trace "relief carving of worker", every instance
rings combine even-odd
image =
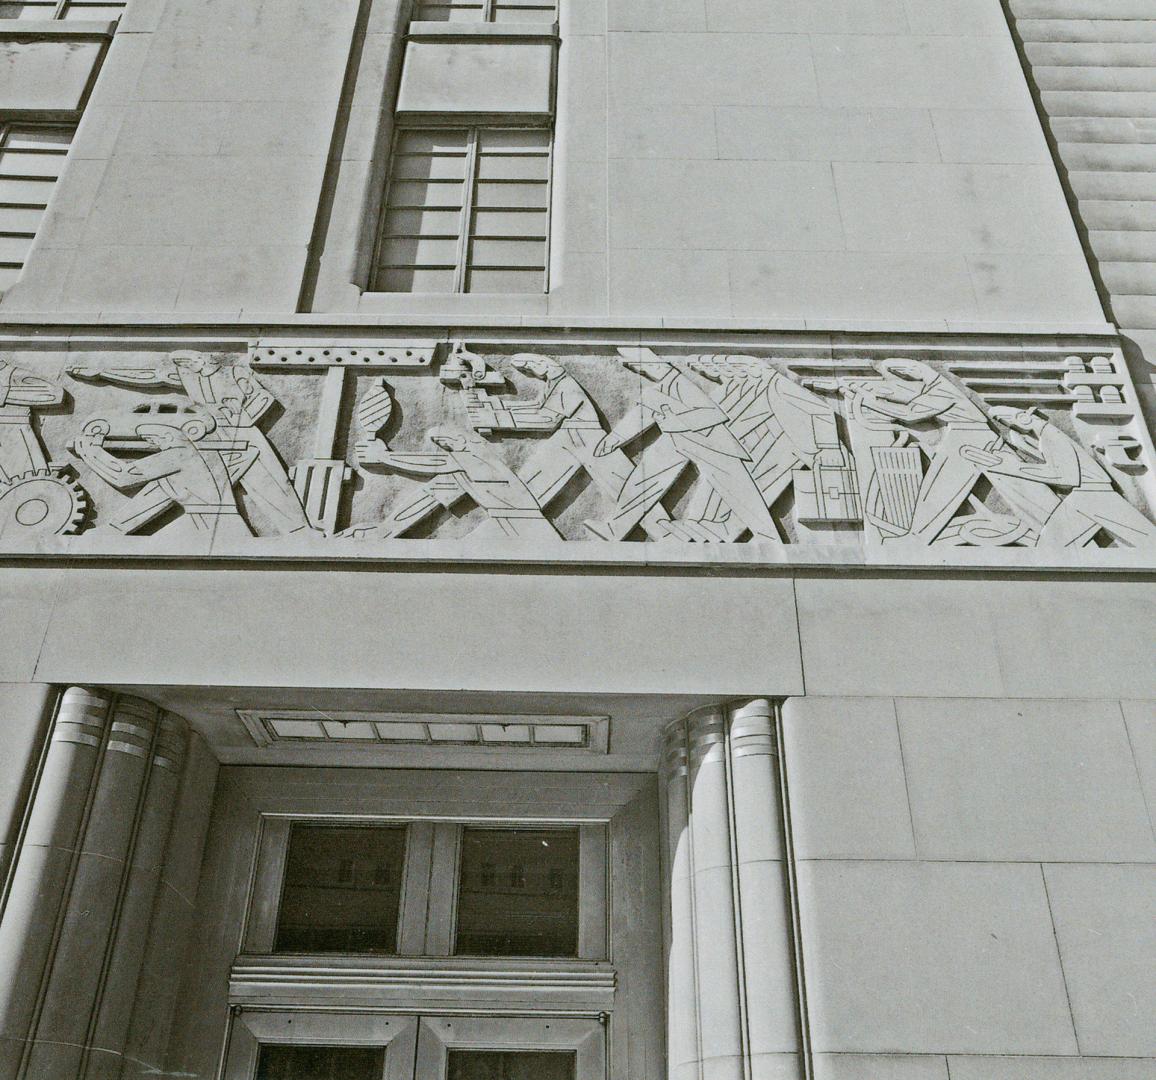
[[[167,534],[184,533],[191,539],[234,539],[253,536],[237,504],[233,488],[257,462],[258,449],[244,444],[220,444],[220,440],[208,440],[217,428],[215,419],[197,406],[185,405],[162,413],[147,405],[115,423],[101,417],[88,422],[69,448],[101,479],[121,492],[135,492],[107,522],[112,528],[123,533],[135,533],[175,507],[184,512],[164,528]],[[106,445],[110,441],[132,456],[114,455]]]
[[[864,496],[868,538],[904,540],[925,547],[933,543],[972,492],[978,479],[984,475],[1022,522],[1037,530],[1056,507],[1055,494],[1018,476],[994,474],[962,452],[967,448],[989,449],[1002,443],[983,408],[971,399],[963,389],[922,361],[897,357],[876,364],[883,379],[841,380],[839,388],[847,403],[848,430]],[[929,424],[941,430],[939,440],[930,452],[930,464],[920,480],[916,474],[920,462],[915,447],[905,446],[907,430],[923,431]],[[888,513],[889,506],[900,511]]]
[[[559,533],[543,514],[538,500],[522,481],[478,435],[443,426],[430,429],[427,438],[441,453],[394,452],[379,440],[366,440],[356,444],[356,457],[360,466],[381,466],[403,473],[431,479],[415,497],[402,502],[386,520],[378,525],[352,527],[346,536],[387,538],[401,536],[442,507],[449,508],[463,498],[470,498],[485,514],[487,519],[472,535],[494,534],[506,537],[559,540]]]
[[[988,449],[966,446],[960,451],[967,460],[991,474],[1044,485],[1061,497],[1057,506],[1045,520],[1039,534],[1038,547],[1081,547],[1091,542],[1100,530],[1131,548],[1156,544],[1156,526],[1116,490],[1110,476],[1091,453],[1034,409],[1019,410],[1002,406],[991,409],[991,417],[1020,437],[1016,442],[1025,448],[1031,460],[1023,460],[1010,448]]]
[[[244,493],[278,524],[277,532],[286,533],[309,528],[305,512],[276,451],[259,425],[262,419],[275,403],[275,399],[246,365],[223,365],[206,353],[178,350],[165,361],[153,367],[100,369],[78,366],[68,369],[72,377],[127,387],[170,387],[182,390],[191,402],[199,406],[213,419],[219,437],[246,443],[256,456],[239,481]]]
[[[595,452],[607,431],[595,405],[586,391],[558,360],[547,356],[527,353],[511,356],[510,365],[528,377],[543,381],[541,390],[532,401],[503,402],[503,409],[510,418],[509,426],[500,425],[493,430],[532,431],[543,437],[543,443],[519,470],[519,476],[543,507],[547,506],[579,471],[584,471],[605,494],[616,499],[634,466],[621,450],[600,455]]]
[[[690,368],[721,385],[714,399],[729,418],[729,428],[752,457],[748,467],[767,506],[772,506],[792,483],[801,467],[829,476],[834,469],[849,475],[848,458],[840,442],[834,406],[828,401],[759,358],[744,356],[704,356],[690,360]],[[858,521],[860,517],[858,499],[852,484],[847,487],[837,521]],[[713,492],[702,510],[693,500],[686,517],[717,517],[718,494]],[[701,484],[695,494],[709,490]]]
[[[637,359],[624,352],[622,363],[643,378],[639,401],[599,443],[594,452],[601,457],[616,452],[656,426],[661,436],[641,453],[618,496],[615,511],[606,522],[586,522],[586,527],[599,538],[622,540],[639,524],[646,525],[648,534],[663,529],[670,536],[678,536],[678,530],[658,505],[690,464],[695,466],[702,483],[714,490],[725,507],[758,540],[780,543],[778,531],[749,468],[751,455],[729,428],[730,418],[710,396],[676,366],[643,349]]]

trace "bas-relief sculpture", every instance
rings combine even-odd
[[[36,409],[58,406],[64,401],[64,390],[51,381],[0,358],[0,540],[22,534],[43,535],[64,535],[76,532],[82,525],[87,504],[85,492],[68,473],[67,467],[50,461],[36,429],[34,415]]]
[[[153,535],[221,542],[294,534],[361,540],[470,538],[813,546],[854,544],[897,554],[964,547],[1066,549],[1105,545],[1156,552],[1146,440],[1120,359],[1097,355],[1021,354],[992,360],[973,353],[844,359],[656,352],[643,347],[591,354],[478,352],[458,344],[439,357],[428,350],[312,350],[298,364],[292,354],[223,356],[184,351],[147,364],[71,363],[57,380],[9,362],[0,365],[0,540],[36,547],[37,538],[87,532],[141,534],[124,543],[148,546]],[[63,411],[76,384],[102,388],[101,409],[68,417],[72,432],[51,460],[35,424],[37,410]],[[279,452],[278,428],[312,432],[314,457]]]

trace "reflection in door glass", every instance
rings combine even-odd
[[[281,1046],[266,1045],[261,1047],[255,1080],[380,1080],[384,1069],[384,1049],[371,1047]]]
[[[577,828],[529,829],[495,829],[468,827],[463,829],[455,953],[461,955],[544,956],[576,956],[578,943],[578,885],[579,837]]]
[[[575,1080],[575,1055],[571,1052],[505,1051],[475,1051],[451,1050],[448,1055],[448,1067],[447,1080]]]
[[[343,826],[295,824],[291,830],[275,948],[279,952],[395,952],[398,916],[405,854],[405,826]]]

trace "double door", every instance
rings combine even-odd
[[[606,1080],[603,1025],[597,1018],[470,1016],[414,1016],[359,1013],[313,1013],[290,1010],[244,1010],[235,1017],[223,1080]]]

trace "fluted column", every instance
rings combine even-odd
[[[0,1080],[106,1080],[119,1075],[184,766],[188,734],[185,722],[147,702],[124,695],[72,688],[64,691],[33,797],[13,876],[14,885],[0,922],[0,999],[5,1051],[0,1060]]]
[[[689,758],[684,729],[680,723],[676,731],[669,732],[665,749],[663,775],[665,796],[664,815],[666,838],[665,868],[667,892],[666,945],[667,951],[667,1054],[670,1078],[689,1079],[699,1076],[698,1001],[694,924],[693,873],[689,827]]]
[[[663,769],[666,826],[668,1058],[670,1080],[791,1080],[804,1074],[799,1052],[797,999],[792,947],[792,918],[788,891],[773,708],[767,700],[700,709],[668,728]]]
[[[186,758],[160,881],[154,901],[131,1022],[124,1045],[122,1080],[134,1080],[163,1073],[163,1062],[176,1013],[178,992],[185,969],[185,956],[192,934],[197,886],[210,818],[219,764],[202,738],[190,731]]]
[[[58,930],[89,812],[93,786],[102,760],[111,717],[111,695],[72,687],[61,696],[20,842],[0,926],[0,1079],[13,1080],[20,1075],[40,1010],[43,988],[50,974]]]
[[[790,1054],[798,1065],[799,1041],[797,989],[793,952],[792,918],[788,882],[774,710],[769,701],[759,699],[731,709],[729,737],[736,883],[740,920],[751,1080],[779,1080],[804,1074],[791,1068]]]
[[[689,751],[689,829],[693,866],[697,976],[699,988],[700,1059],[710,1067],[711,1080],[740,1080],[744,1077],[740,957],[732,867],[729,796],[727,770],[727,715],[721,706],[693,712],[685,721]]]
[[[115,1080],[121,1073],[121,1063],[149,935],[150,923],[171,828],[176,798],[186,755],[187,731],[185,722],[171,713],[161,713],[150,758],[148,782],[143,795],[132,851],[122,887],[122,902],[118,912],[108,954],[107,975],[97,1000],[82,1076],[86,1080]]]

